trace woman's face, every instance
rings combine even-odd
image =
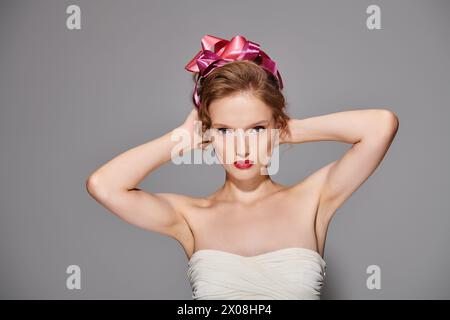
[[[277,132],[271,109],[262,101],[250,94],[239,94],[216,100],[209,105],[209,109],[211,120],[211,127],[210,132],[212,140],[212,144],[218,159],[228,173],[237,179],[247,179],[262,174],[267,174],[267,169],[273,148],[273,143],[277,141],[276,137]]]

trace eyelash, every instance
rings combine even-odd
[[[265,130],[266,128],[263,126],[258,126],[254,127],[250,130],[256,129],[254,128],[258,128],[263,129],[256,132],[258,133]],[[217,131],[221,134],[226,134],[226,131],[225,133],[220,130],[229,130],[229,128],[217,128]]]

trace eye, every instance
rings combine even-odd
[[[250,133],[259,133],[265,130],[266,128],[263,126],[257,126],[249,130]]]
[[[224,135],[228,133],[231,133],[232,131],[231,129],[227,128],[217,128],[217,130],[220,134]]]

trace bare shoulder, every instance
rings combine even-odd
[[[176,210],[182,217],[186,218],[193,209],[204,207],[212,201],[202,197],[196,197],[182,194],[170,193],[155,193],[156,196],[161,198],[167,201],[172,204],[172,205]]]
[[[182,212],[185,207],[197,205],[201,203],[202,199],[203,198],[197,198],[195,197],[182,194],[172,193],[166,193],[161,192],[157,193],[154,193],[154,195],[162,199],[167,201],[175,208],[180,212]]]

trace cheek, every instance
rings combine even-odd
[[[264,165],[268,165],[274,149],[274,142],[276,141],[277,137],[277,130],[270,130],[266,132],[261,134],[258,138],[258,145],[256,150],[255,148],[255,155],[257,152],[257,160],[260,164]]]
[[[274,146],[278,143],[276,142],[279,141],[279,137],[280,131],[281,130],[272,128],[268,134],[267,133],[268,138],[267,149],[268,154],[271,155],[273,151]]]
[[[266,151],[269,156],[272,152],[272,146],[273,136],[272,138],[273,133],[271,132],[267,134],[266,143]]]
[[[225,140],[221,137],[214,137],[213,140],[212,145],[214,149],[215,154],[218,160],[223,164],[225,164],[226,156],[226,145]]]
[[[212,137],[212,144],[217,154],[218,152],[223,153],[224,147],[225,149],[225,141],[223,137],[217,134],[213,134]]]

